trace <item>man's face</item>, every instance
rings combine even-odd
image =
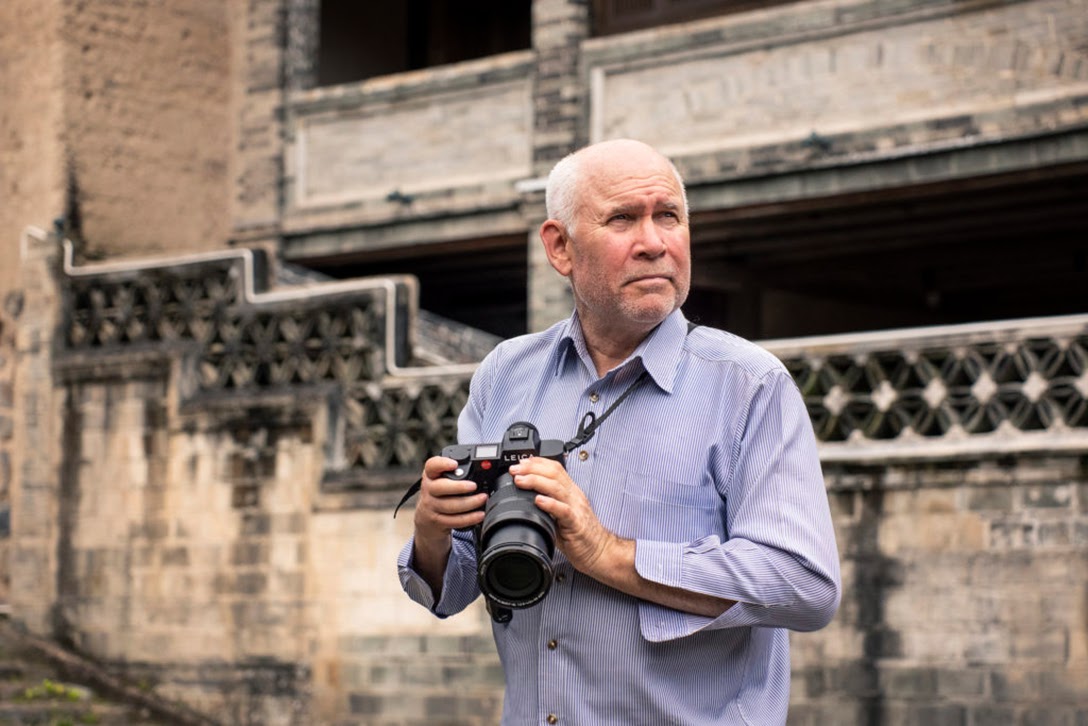
[[[588,161],[577,198],[574,228],[570,230],[570,278],[580,315],[593,325],[617,327],[622,330],[648,330],[659,323],[686,300],[690,285],[690,237],[681,188],[668,163],[655,153],[636,150],[617,157]]]

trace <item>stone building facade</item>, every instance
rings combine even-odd
[[[403,598],[392,565],[411,523],[389,509],[425,456],[451,441],[474,363],[500,337],[542,327],[569,313],[570,295],[539,250],[543,176],[559,156],[593,139],[638,136],[672,156],[688,181],[697,265],[689,314],[762,340],[793,372],[813,415],[841,549],[846,597],[828,629],[795,637],[791,724],[1088,724],[1088,271],[1088,184],[1088,7],[1083,0],[825,0],[757,5],[645,2],[645,14],[621,15],[636,4],[557,0],[479,5],[493,21],[467,49],[445,2],[422,3],[432,23],[330,0],[152,1],[9,0],[0,10],[0,144],[0,558],[0,595],[17,621],[225,724],[494,724],[503,683],[482,607],[440,623]],[[375,55],[358,56],[335,30],[351,21],[374,36]]]

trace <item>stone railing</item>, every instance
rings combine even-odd
[[[332,424],[326,464],[327,481],[337,487],[396,488],[409,481],[427,456],[455,439],[457,415],[464,403],[474,363],[413,366],[412,346],[417,318],[417,282],[410,275],[315,283],[269,289],[263,256],[245,249],[150,261],[73,265],[71,245],[66,244],[62,280],[64,295],[64,339],[58,363],[71,379],[107,360],[122,368],[140,358],[180,358],[182,403],[197,405],[231,397],[300,392],[308,388],[333,388],[337,394],[328,396]]]
[[[329,482],[378,490],[399,487],[417,471],[422,460],[455,438],[457,416],[466,399],[473,363],[408,366],[417,319],[415,278],[393,277],[319,283],[268,290],[260,286],[265,279],[260,255],[245,249],[162,261],[74,266],[67,247],[63,274],[66,328],[61,366],[78,367],[93,359],[125,357],[151,352],[183,358],[182,399],[191,402],[232,396],[299,391],[306,387],[334,387],[332,425],[326,464]],[[1012,451],[1088,449],[1088,319],[1088,315],[764,342],[788,367],[805,397],[825,461],[869,461],[893,458],[931,458]]]
[[[1088,315],[1081,315],[787,340],[767,341],[764,346],[784,361],[804,395],[825,460],[866,460],[905,457],[936,457],[1032,450],[1088,449]]]

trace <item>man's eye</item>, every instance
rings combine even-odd
[[[624,222],[630,220],[630,215],[623,213],[625,214],[617,214],[612,216],[609,221],[612,222]]]

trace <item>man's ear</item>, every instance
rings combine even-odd
[[[564,227],[557,220],[549,219],[543,223],[540,229],[540,237],[550,263],[559,274],[565,277],[569,276],[572,266],[570,254],[570,239]]]

